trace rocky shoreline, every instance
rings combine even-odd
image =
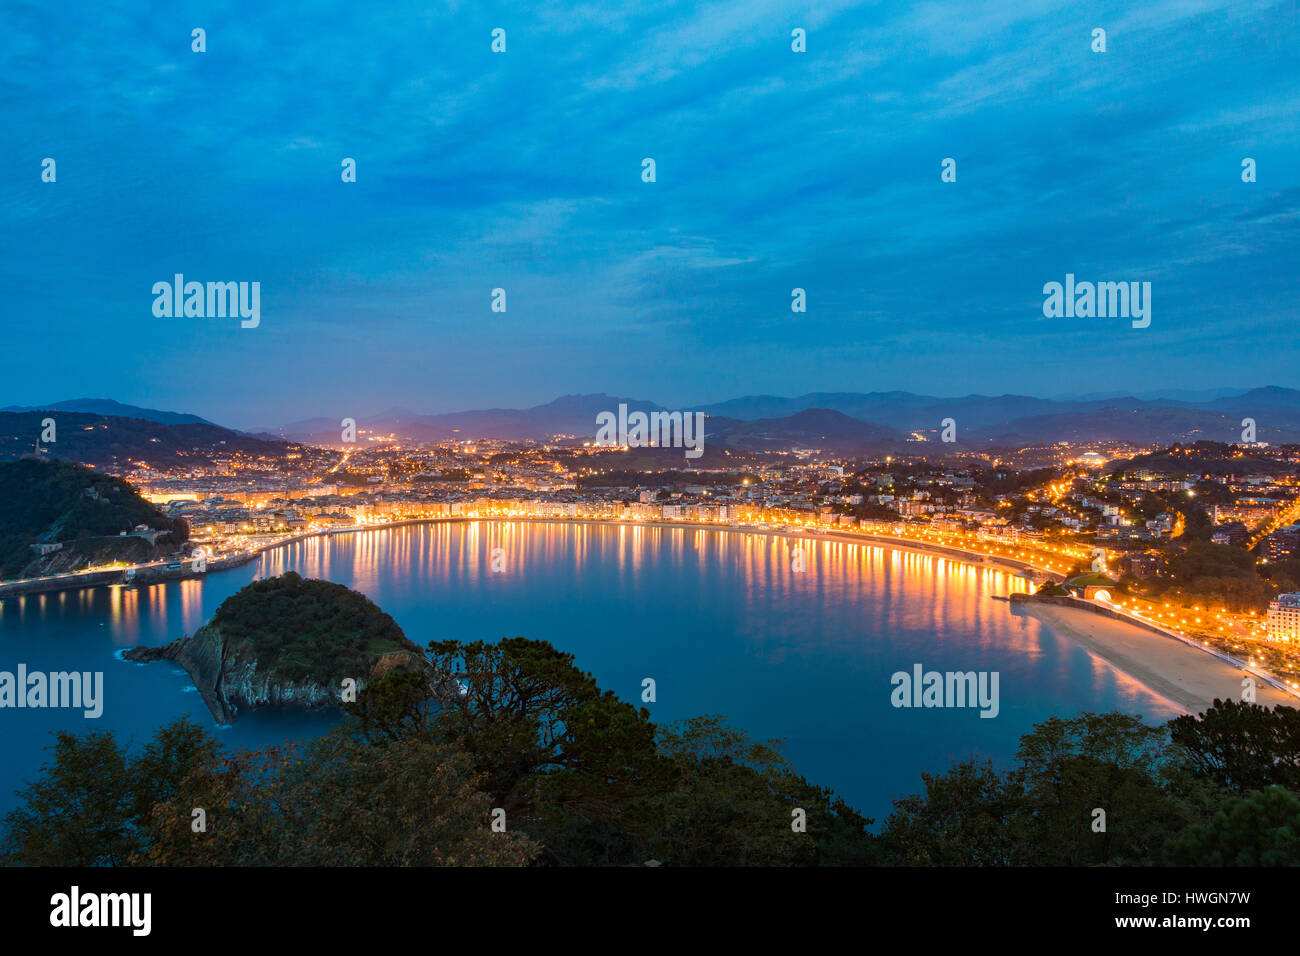
[[[240,711],[276,707],[290,707],[310,710],[326,707],[338,707],[342,686],[310,679],[295,681],[279,680],[265,668],[260,668],[247,641],[231,642],[222,636],[219,626],[211,623],[199,628],[193,636],[182,637],[164,646],[130,648],[122,654],[123,659],[138,663],[170,661],[180,665],[189,675],[216,720],[222,724],[230,725]],[[383,654],[375,660],[368,673],[355,675],[358,691],[368,681],[396,669],[419,666],[419,656],[409,652]]]

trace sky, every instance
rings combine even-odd
[[[1300,65],[1300,18],[1295,0],[1154,0],[1140,4],[1041,0],[792,4],[759,0],[635,3],[119,3],[74,9],[10,0],[0,7],[0,406],[99,396],[251,428],[402,407],[428,412],[537,405],[564,394],[602,392],[684,407],[745,395],[898,389],[931,394],[1067,394],[1300,384]],[[1151,282],[1151,325],[1138,329],[1126,318],[1044,317],[1044,285],[1070,273],[1079,280]],[[179,272],[188,280],[260,282],[260,324],[244,329],[236,318],[155,316],[153,286]],[[356,182],[341,181],[343,158],[356,160]],[[206,30],[206,52],[192,52],[192,29]],[[806,312],[792,312],[792,289],[805,289]],[[956,160],[956,182],[941,181],[943,159]],[[491,311],[494,288],[506,289],[506,311]],[[1241,181],[1245,157],[1256,160],[1256,182]],[[806,31],[806,53],[792,51],[793,29]],[[55,159],[55,182],[41,181],[44,158]],[[1106,52],[1092,51],[1095,28],[1106,30]],[[655,182],[643,182],[644,158],[655,159]],[[496,28],[505,30],[505,53],[491,51]]]

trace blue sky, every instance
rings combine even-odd
[[[734,2],[627,4],[149,4],[71,10],[11,1],[0,10],[0,263],[6,348],[0,350],[0,406],[90,396],[179,410],[244,427],[405,406],[428,411],[539,404],[563,393],[604,391],[686,406],[747,394],[829,390],[1044,394],[1297,383],[1300,271],[1300,26],[1295,0],[1117,3],[1030,0],[907,4]],[[1042,286],[1070,272],[1082,279],[1152,282],[1152,325],[1141,330],[1122,319],[1044,319]],[[178,272],[198,281],[260,281],[261,326],[250,330],[229,319],[154,317],[151,285]],[[791,288],[807,289],[808,312],[790,312]],[[207,53],[190,52],[191,28],[207,29]],[[340,182],[341,158],[357,159],[357,183]],[[957,183],[940,183],[942,158],[957,159]],[[1258,161],[1258,182],[1241,182],[1242,157]],[[507,313],[490,311],[492,288],[507,289]],[[657,183],[641,182],[642,157],[656,158]],[[790,51],[792,28],[807,30],[807,53]],[[1107,53],[1090,51],[1092,28],[1107,30]],[[42,158],[57,160],[57,182],[40,182]],[[490,52],[494,27],[506,29],[507,53]]]

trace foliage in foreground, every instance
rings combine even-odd
[[[350,865],[359,866],[666,865],[689,866],[888,865],[987,866],[1088,865],[1300,865],[1300,802],[1295,791],[1300,760],[1300,717],[1295,710],[1217,701],[1207,713],[1154,728],[1119,712],[1047,720],[1025,735],[1009,769],[967,760],[940,774],[923,774],[923,792],[900,798],[878,836],[868,830],[871,820],[797,774],[774,741],[758,742],[712,715],[661,728],[642,710],[620,700],[548,643],[515,638],[496,643],[431,643],[428,674],[397,670],[369,684],[335,731],[310,744],[224,753],[207,733],[184,719],[168,724],[134,757],[108,733],[58,734],[41,777],[21,791],[22,805],[4,819],[0,848],[5,863],[32,865]]]
[[[1218,700],[1203,715],[1178,717],[1162,728],[1146,726],[1139,718],[1119,713],[1086,714],[1071,720],[1049,719],[1024,736],[1014,766],[1002,773],[986,762],[965,761],[942,774],[923,774],[924,793],[899,799],[879,835],[885,864],[965,866],[1002,865],[1300,865],[1300,802],[1294,792],[1300,749],[1300,711]]]

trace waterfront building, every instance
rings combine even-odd
[[[1269,605],[1266,621],[1266,632],[1269,640],[1289,642],[1300,640],[1300,593],[1292,592],[1278,595]]]

